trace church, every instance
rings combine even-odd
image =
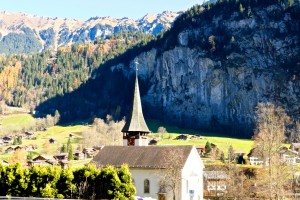
[[[127,164],[132,175],[133,181],[137,191],[135,195],[144,198],[149,197],[154,199],[163,200],[173,199],[180,200],[190,199],[193,200],[203,200],[203,170],[204,166],[195,146],[148,146],[148,138],[147,136],[150,132],[148,128],[143,115],[138,80],[137,72],[136,72],[134,93],[133,97],[133,101],[130,114],[122,130],[123,136],[123,146],[106,146],[90,161],[100,167],[111,165],[119,168],[123,164]]]

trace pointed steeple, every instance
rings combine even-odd
[[[134,93],[132,106],[130,115],[129,115],[123,128],[122,130],[123,134],[124,132],[137,134],[138,133],[148,133],[150,132],[145,121],[142,110],[142,106],[141,101],[139,89],[138,79],[138,75],[137,74],[138,70],[137,65],[138,64],[136,61],[136,76]]]

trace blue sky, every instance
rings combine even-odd
[[[0,11],[21,12],[42,16],[66,18],[71,18],[75,19],[86,20],[91,17],[98,16],[102,17],[107,16],[111,16],[116,18],[120,18],[127,17],[135,19],[143,17],[145,14],[149,13],[156,14],[166,10],[173,11],[180,11],[185,10],[196,4],[200,4],[204,1],[202,0],[136,0],[0,0]]]

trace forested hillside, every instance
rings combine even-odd
[[[37,108],[40,112],[46,113],[50,110],[59,109],[63,120],[85,119],[94,116],[104,117],[108,113],[121,117],[127,114],[130,105],[132,93],[134,68],[133,61],[137,59],[140,63],[139,74],[144,110],[146,116],[184,127],[194,128],[209,131],[225,132],[241,136],[249,136],[253,134],[253,126],[255,118],[255,108],[259,102],[271,102],[284,108],[293,120],[298,120],[300,103],[300,85],[299,78],[300,74],[299,31],[299,1],[271,0],[251,1],[245,0],[235,1],[230,0],[214,3],[208,3],[202,6],[195,6],[177,18],[172,28],[163,35],[142,48],[134,48],[136,51],[129,51],[103,64],[97,71],[95,78],[89,80],[72,93],[46,101]]]
[[[57,52],[51,51],[47,51],[42,53],[30,55],[18,55],[4,56],[0,57],[0,99],[6,102],[7,105],[26,107],[32,110],[42,102],[57,95],[61,96],[74,90],[91,78],[95,78],[93,71],[99,67],[103,63],[123,53],[134,46],[143,46],[155,37],[151,35],[138,32],[130,32],[126,31],[111,36],[107,39],[97,39],[93,44],[81,45],[74,45],[67,47],[60,47]]]

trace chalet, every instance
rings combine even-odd
[[[37,149],[37,147],[33,145],[27,145],[22,148],[26,151],[33,151]]]
[[[227,175],[225,171],[205,171],[203,172],[204,180],[204,195],[207,196],[215,196],[215,195],[219,196],[223,196],[223,195],[226,191],[226,185]]]
[[[186,200],[191,198],[203,200],[203,170],[204,166],[195,146],[156,146],[154,145],[148,146],[148,135],[150,132],[143,116],[141,101],[138,83],[138,77],[136,73],[135,86],[131,111],[122,130],[123,136],[123,146],[106,146],[90,161],[98,166],[106,166],[110,165],[118,167],[126,163],[129,167],[136,189],[136,195],[142,198],[153,198],[161,200],[168,198],[169,199],[173,199],[175,193],[176,199]],[[174,194],[168,187],[163,187],[160,183],[170,184],[170,178],[178,180],[178,189],[176,189]],[[173,168],[172,166],[176,166],[177,173],[164,178]],[[173,164],[169,163],[172,159]]]
[[[246,153],[246,151],[242,150],[234,150],[233,153],[235,157],[240,156],[244,156]]]
[[[298,152],[289,150],[290,149],[285,148],[281,148],[281,150],[279,152],[281,161],[284,163],[288,165],[292,165],[296,164],[299,160],[298,156]]]
[[[91,158],[95,156],[98,152],[95,148],[84,148],[83,151],[85,158]]]
[[[59,154],[52,156],[57,160],[59,161],[64,160],[68,160],[68,153],[63,153]]]
[[[177,135],[176,140],[188,140],[189,139],[187,134],[182,134],[178,136]]]
[[[53,144],[57,141],[55,139],[51,138],[50,137],[49,142],[51,144]]]
[[[202,137],[197,135],[193,135],[189,138],[192,140],[198,140],[202,139]]]
[[[14,147],[8,147],[5,151],[5,153],[10,153],[15,151]]]
[[[158,140],[153,139],[149,141],[149,145],[157,145],[158,144]]]
[[[38,166],[53,166],[55,163],[48,160],[43,161],[39,160],[35,161],[31,160],[30,159],[27,163],[29,167]]]
[[[61,166],[62,169],[67,169],[68,168],[69,162],[68,160],[61,160],[57,163]]]
[[[6,136],[2,138],[2,140],[4,144],[8,144],[12,143],[13,139],[11,136]]]
[[[76,159],[80,160],[84,159],[84,153],[83,152],[79,150],[75,150],[74,153],[74,157],[75,155]]]
[[[290,147],[291,150],[296,152],[300,152],[300,143],[292,143]]]
[[[34,134],[35,133],[31,132],[26,131],[25,133],[25,137],[28,139],[33,139],[34,138]]]
[[[201,154],[205,153],[205,146],[201,145],[203,146],[196,146],[196,149],[199,155],[203,155]]]
[[[252,156],[250,156],[249,159],[250,165],[263,165],[264,163],[264,161],[258,157]]]

